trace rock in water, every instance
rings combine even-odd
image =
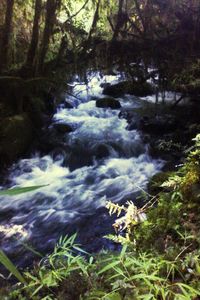
[[[143,97],[154,94],[154,90],[151,84],[147,82],[127,81],[122,81],[122,82],[112,85],[106,86],[103,91],[103,94],[114,97],[120,97],[126,94],[134,95],[139,97]]]
[[[64,107],[68,109],[73,109],[74,108],[72,104],[70,102],[66,101],[64,103]]]
[[[127,81],[123,81],[113,85],[108,85],[104,87],[103,94],[114,97],[120,97],[127,93],[127,87],[128,83]]]
[[[100,159],[103,158],[108,157],[110,153],[109,150],[108,146],[105,144],[100,144],[95,148],[96,156],[96,157]]]
[[[96,102],[96,107],[103,108],[119,109],[121,108],[121,105],[119,101],[112,98],[108,98],[110,97],[106,98],[98,99]]]
[[[66,134],[64,133],[69,133],[73,131],[73,129],[70,125],[63,123],[58,123],[54,124],[54,126],[55,130],[59,133]]]

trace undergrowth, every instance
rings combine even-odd
[[[159,187],[159,193],[152,195],[148,194],[148,199],[145,205],[138,209],[131,200],[125,205],[121,206],[108,202],[107,207],[111,215],[116,213],[116,220],[114,224],[116,235],[106,237],[122,244],[122,252],[102,252],[94,257],[82,251],[75,241],[76,236],[61,238],[50,255],[42,259],[40,263],[31,270],[22,274],[25,281],[3,289],[1,298],[10,300],[17,299],[23,300],[27,299],[52,300],[101,300],[132,300],[136,299],[153,300],[195,300],[200,299],[200,230],[200,208],[199,204],[200,196],[200,134],[194,139],[195,145],[188,150],[187,158],[183,166],[176,172],[169,174],[168,178]]]

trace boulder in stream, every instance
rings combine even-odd
[[[73,130],[73,128],[69,125],[65,123],[55,123],[54,126],[55,130],[59,133],[63,134],[72,132]]]
[[[107,157],[111,154],[110,153],[108,146],[105,144],[100,144],[96,146],[94,150],[95,152],[95,156],[99,159]]]
[[[104,87],[103,94],[106,95],[118,98],[119,97],[120,97],[127,93],[127,87],[129,82],[127,81],[123,81],[121,82],[120,82],[116,84],[111,85],[107,85]]]
[[[144,97],[155,94],[154,93],[154,89],[150,83],[146,82],[133,82],[132,84],[128,86],[127,90],[127,94],[134,95],[140,97]]]
[[[105,86],[104,91],[103,89],[103,94],[114,97],[120,97],[126,94],[134,95],[140,97],[146,97],[144,96],[152,95],[154,92],[154,90],[151,84],[147,82],[131,81],[123,81],[113,85]]]
[[[103,108],[119,109],[121,108],[121,105],[119,101],[109,97],[105,97],[107,98],[98,99],[96,102],[96,107]]]
[[[64,103],[64,107],[68,109],[73,109],[74,108],[72,104],[70,102],[66,101]]]

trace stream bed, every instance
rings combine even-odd
[[[68,124],[74,131],[61,135],[62,145],[47,155],[43,155],[39,152],[33,153],[30,158],[21,159],[10,168],[8,176],[9,187],[25,187],[37,185],[47,185],[36,191],[16,196],[0,196],[0,227],[1,247],[15,263],[23,267],[29,265],[33,254],[24,247],[24,243],[29,245],[44,255],[52,249],[59,237],[78,232],[78,241],[82,244],[84,249],[90,252],[100,251],[102,248],[115,249],[116,245],[102,237],[111,232],[113,219],[109,217],[105,205],[108,200],[122,204],[128,200],[136,201],[141,189],[146,188],[149,178],[161,170],[164,161],[157,159],[152,159],[148,152],[148,145],[143,143],[140,133],[136,130],[127,131],[127,121],[119,116],[120,110],[113,110],[109,108],[96,108],[96,99],[105,97],[102,93],[104,83],[115,83],[120,80],[120,76],[101,76],[97,73],[90,76],[87,84],[76,79],[71,83],[73,96],[66,95],[67,101],[71,103],[74,108],[67,108],[63,103],[59,106],[51,124],[50,129],[57,124]],[[136,108],[143,104],[140,100],[133,96],[126,95],[122,98],[118,98],[122,107]],[[1,185],[1,189],[7,188]]]

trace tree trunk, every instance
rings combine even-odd
[[[44,63],[47,52],[48,51],[50,38],[52,34],[54,25],[56,20],[56,11],[60,2],[59,0],[47,0],[46,9],[45,27],[44,29],[42,42],[41,47],[39,60],[38,71],[41,72],[43,71]]]
[[[12,32],[12,24],[13,14],[14,0],[7,0],[6,5],[6,14],[5,18],[4,29],[3,33],[2,40],[0,55],[0,72],[5,69],[7,68],[8,64],[9,48],[11,32]]]
[[[67,39],[67,38],[64,34],[63,32],[63,37],[62,37],[59,49],[57,56],[57,66],[60,62],[60,60],[61,62],[67,49],[68,44]]]
[[[32,32],[32,36],[30,45],[27,56],[26,65],[30,66],[32,68],[34,67],[35,63],[36,54],[38,45],[39,37],[39,23],[41,14],[42,4],[42,0],[36,0],[35,3],[35,11],[33,27]]]
[[[90,47],[90,46],[92,39],[92,35],[94,34],[97,24],[97,23],[99,19],[99,11],[101,0],[98,0],[96,8],[93,19],[92,25],[88,35],[87,42],[86,40],[85,45],[82,52],[83,52],[84,55]]]
[[[92,36],[95,31],[99,17],[99,11],[101,0],[98,0],[96,10],[94,16],[92,25],[88,36],[88,41],[87,39],[88,44],[90,44]]]
[[[147,28],[146,25],[147,25],[144,18],[141,10],[140,5],[138,1],[139,0],[134,0],[135,7],[137,12],[138,17],[139,16],[141,24],[142,24],[143,29],[142,32],[143,30],[143,34],[145,37]]]
[[[123,8],[124,0],[119,0],[119,6],[118,10],[117,21],[115,29],[113,34],[112,41],[115,41],[117,38],[119,34],[119,32],[121,28],[121,17],[123,12]]]

